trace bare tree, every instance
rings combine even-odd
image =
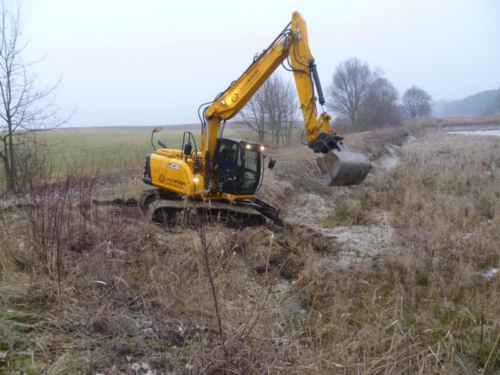
[[[269,89],[268,85],[269,79],[253,96],[247,103],[243,109],[241,110],[236,119],[244,126],[257,133],[259,142],[264,142],[265,136],[270,130],[270,123],[267,116],[267,107],[268,109],[267,99],[270,95],[268,93]]]
[[[368,92],[362,106],[362,113],[369,128],[376,128],[391,125],[396,125],[401,123],[402,115],[398,105],[399,93],[392,83],[385,78],[376,76],[380,74],[374,74],[375,77],[369,87]]]
[[[26,46],[20,41],[22,30],[20,19],[20,9],[8,9],[2,0],[0,18],[1,18],[0,33],[0,159],[4,167],[7,191],[12,191],[18,188],[19,167],[25,163],[20,161],[22,147],[27,141],[27,135],[37,131],[53,129],[65,123],[69,118],[61,120],[56,117],[60,109],[55,105],[55,91],[59,84],[59,81],[53,86],[41,89],[36,86],[36,76],[31,72],[31,68],[37,62],[24,63],[21,55]]]
[[[368,92],[371,80],[371,72],[368,64],[362,62],[356,58],[352,58],[343,62],[336,67],[332,83],[326,88],[327,97],[329,101],[327,105],[328,108],[344,117],[350,119],[352,126],[360,127],[359,117],[363,102]]]
[[[295,89],[291,82],[285,80],[281,75],[275,74],[267,82],[267,116],[269,120],[274,147],[285,146],[290,145],[298,114],[297,96]]]
[[[367,64],[355,58],[351,58],[338,65],[333,76],[333,80],[331,84],[327,89],[327,94],[329,101],[328,108],[340,115],[340,119],[348,119],[352,125],[358,130],[369,128],[379,127],[387,125],[396,125],[400,123],[401,117],[398,105],[399,94],[390,81],[383,77],[382,69],[376,68],[372,71]]]
[[[499,93],[497,97],[496,104],[498,110],[500,113],[500,91],[499,89]]]
[[[416,86],[412,86],[410,89],[406,90],[402,98],[403,103],[405,110],[406,115],[411,118],[420,117],[426,117],[432,114],[432,98],[425,90],[421,89]]]
[[[280,74],[273,74],[263,85],[249,101],[239,114],[237,119],[245,126],[257,133],[259,138],[259,142],[264,142],[266,134],[270,133],[272,136],[272,142],[275,147],[290,145],[298,114],[298,109],[296,93],[292,83],[285,80]]]

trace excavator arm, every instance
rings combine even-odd
[[[268,48],[258,55],[244,73],[223,92],[217,96],[213,103],[205,108],[202,130],[201,151],[207,165],[215,149],[217,140],[220,136],[221,122],[232,118],[240,111],[277,68],[281,63],[288,70],[293,72],[309,146],[317,156],[317,162],[326,182],[330,186],[359,184],[364,180],[371,167],[370,162],[364,155],[350,152],[342,142],[343,138],[338,136],[330,128],[331,116],[324,111],[323,106],[325,102],[315,62],[309,48],[307,29],[305,21],[299,12],[293,12],[292,20],[275,39]],[[323,111],[318,115],[316,104],[318,97]],[[319,96],[315,96],[315,86]]]

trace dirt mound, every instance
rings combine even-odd
[[[233,233],[230,238],[231,243],[229,246],[242,256],[245,260],[250,270],[259,274],[263,274],[268,272],[275,273],[286,279],[297,279],[304,267],[305,259],[310,251],[333,254],[338,250],[336,244],[326,237],[311,228],[290,223],[286,223],[283,227],[277,226],[273,226],[271,230],[265,227],[247,228],[240,232]]]

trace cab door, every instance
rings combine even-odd
[[[236,195],[253,195],[257,189],[259,185],[261,177],[261,154],[258,144],[254,144],[227,139],[219,139],[214,156],[213,162],[217,167],[216,175],[223,192]]]
[[[222,182],[222,191],[231,194],[239,194],[240,189],[242,182],[243,162],[242,157],[243,155],[240,143],[236,141],[227,139],[219,139],[213,161],[217,168],[217,177],[220,182]]]
[[[256,145],[249,145],[249,147],[242,147],[242,182],[240,187],[239,194],[245,195],[249,195],[254,194],[257,189],[260,182],[261,172],[261,154],[258,149]]]

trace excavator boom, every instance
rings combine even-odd
[[[152,220],[164,223],[183,223],[191,218],[190,212],[200,217],[210,217],[227,225],[241,226],[258,225],[264,222],[266,218],[280,224],[279,209],[255,196],[262,183],[265,145],[257,143],[222,137],[224,123],[238,113],[280,65],[284,65],[289,71],[293,72],[309,147],[315,153],[318,165],[328,186],[341,186],[358,184],[362,182],[370,170],[370,162],[364,155],[350,152],[348,148],[330,127],[331,116],[324,111],[323,106],[325,102],[315,62],[309,49],[306,23],[299,12],[294,12],[291,21],[279,34],[267,49],[257,56],[241,76],[204,109],[202,119],[201,146],[197,148],[194,135],[185,131],[181,150],[169,149],[164,143],[160,143],[161,148],[147,155],[144,163],[143,182],[156,188],[145,191],[141,197],[141,206]],[[318,99],[323,111],[317,110]],[[158,131],[162,128],[156,128],[151,135]],[[272,160],[267,167],[274,165]]]
[[[305,21],[299,12],[294,12],[291,21],[276,38],[267,49],[257,56],[248,68],[231,86],[218,96],[212,104],[205,108],[204,114],[206,121],[202,129],[201,153],[209,157],[213,153],[219,134],[221,122],[232,118],[239,112],[271,75],[279,65],[287,63],[293,73],[299,99],[305,130],[308,140],[308,145],[316,154],[318,166],[322,173],[325,181],[329,186],[338,186],[355,185],[361,183],[367,175],[371,167],[371,163],[365,155],[353,153],[343,144],[342,140],[330,126],[331,117],[323,108],[325,101],[315,62],[309,48],[307,28]],[[318,99],[323,111],[319,115],[316,103]],[[315,87],[318,95],[315,94]]]

